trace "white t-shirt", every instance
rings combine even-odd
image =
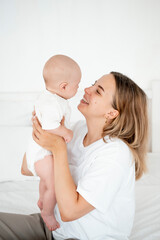
[[[65,125],[68,129],[70,126],[70,108],[67,100],[57,95],[52,93],[47,90],[45,90],[37,99],[35,103],[35,109],[36,115],[38,118],[42,126],[42,129],[49,130],[55,129],[59,127],[63,116],[65,117]],[[34,167],[34,163],[39,160],[44,158],[44,157],[48,155],[52,155],[53,154],[49,151],[43,148],[36,143],[31,136],[26,153],[27,165],[29,170],[35,175],[36,175],[36,173]]]
[[[134,217],[135,207],[135,198],[134,194],[135,178],[135,165],[133,161],[133,158],[128,146],[121,140],[117,138],[111,140],[106,136],[107,143],[104,143],[103,138],[86,147],[83,144],[83,139],[87,132],[86,123],[80,120],[73,129],[74,135],[72,140],[68,145],[68,159],[72,176],[77,186],[77,192],[96,209],[78,219],[70,222],[63,222],[60,217],[57,205],[55,211],[56,217],[61,226],[60,228],[53,232],[53,237],[57,240],[61,239],[74,238],[82,240],[127,240],[131,232]]]

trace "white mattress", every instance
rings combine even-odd
[[[136,182],[136,211],[134,224],[130,240],[160,240],[160,159],[154,159],[154,161],[151,160],[149,164],[149,173],[145,175],[142,179]],[[38,187],[39,183],[38,180],[24,180],[22,181],[8,181],[0,182],[0,211],[3,212],[19,213],[28,214],[32,213],[39,212],[39,210],[36,204],[38,199]]]
[[[160,240],[160,184],[151,184],[147,184],[143,182],[144,183],[137,183],[136,188],[136,212],[134,222],[134,224],[131,235],[130,240]]]
[[[39,212],[39,210],[36,203],[37,203],[39,194],[38,193],[39,181],[37,180],[38,181],[33,180],[29,181],[25,180],[27,181],[12,181],[0,182],[0,212],[20,213],[21,214],[29,214]]]

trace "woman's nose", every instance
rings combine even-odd
[[[85,93],[86,93],[90,95],[91,93],[91,87],[87,87],[89,88],[85,88]]]

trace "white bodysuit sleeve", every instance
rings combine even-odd
[[[119,190],[124,177],[124,171],[116,159],[118,154],[109,152],[106,151],[95,159],[87,170],[84,176],[79,180],[77,188],[77,192],[87,201],[93,206],[101,212],[104,213],[110,206],[115,197]]]
[[[41,121],[40,119],[40,121],[42,126],[42,129],[49,130],[58,128],[60,125],[61,119],[62,121],[63,116],[62,112],[58,103],[55,102],[55,104],[49,105],[45,105],[41,107],[40,116]]]

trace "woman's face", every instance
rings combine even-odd
[[[85,88],[85,93],[82,100],[81,100],[79,105],[78,106],[79,111],[86,117],[84,118],[100,118],[105,120],[106,118],[108,119],[112,119],[114,118],[112,113],[115,113],[116,110],[112,108],[112,103],[116,88],[115,80],[113,75],[112,74],[108,74],[103,76],[94,83],[91,87]]]

